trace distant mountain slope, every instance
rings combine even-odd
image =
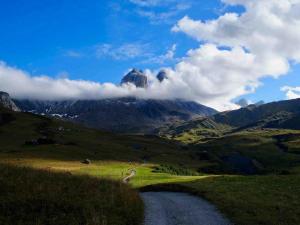
[[[213,109],[194,102],[179,100],[146,100],[134,98],[117,98],[115,99],[91,100],[65,101],[44,101],[22,100],[15,100],[18,107],[23,111],[31,112],[39,114],[59,117],[86,125],[90,127],[99,128],[111,131],[134,133],[151,133],[157,128],[171,123],[187,121],[196,118],[206,116],[210,116],[218,112]]]
[[[181,123],[176,123],[171,125],[171,126],[160,128],[160,135],[166,136],[166,137],[186,143],[193,143],[206,140],[209,138],[213,138],[222,136],[225,132],[231,131],[231,127],[227,125],[221,124],[216,122],[212,119],[208,117],[204,117],[206,118],[200,118],[193,120]]]
[[[259,123],[261,127],[287,128],[300,129],[300,124],[297,122],[297,124],[292,123],[292,121],[296,121],[300,121],[299,117],[300,111],[300,99],[293,99],[295,100],[290,100],[275,102],[270,103],[256,106],[257,105],[250,105],[247,107],[232,111],[225,112],[216,114],[212,117],[216,122],[220,123],[227,124],[234,127],[240,127],[251,126]]]
[[[249,129],[254,130],[264,128],[287,129],[300,130],[300,99],[296,99],[290,100],[268,103],[269,104],[253,104],[236,110],[218,113],[210,117],[197,119],[185,122],[180,122],[167,127],[160,128],[160,134],[172,139],[173,139],[187,143],[194,143],[208,140],[212,138],[219,137],[228,133],[233,133]]]

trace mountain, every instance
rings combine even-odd
[[[218,112],[213,109],[192,101],[176,100],[166,100],[140,99],[133,97],[126,98],[116,98],[97,100],[51,101],[25,100],[15,100],[16,105],[23,111],[44,115],[56,117],[83,124],[90,127],[103,129],[110,131],[129,133],[152,133],[158,128],[176,122],[182,122],[201,117],[210,116]],[[130,83],[140,88],[147,88],[148,84],[147,76],[140,70],[134,69],[125,75],[121,81],[121,85],[123,84]],[[161,81],[167,78],[166,71],[162,71],[157,75],[157,79]]]
[[[191,101],[175,100],[148,100],[133,98],[117,98],[113,99],[93,100],[61,101],[46,101],[24,100],[15,100],[18,107],[23,111],[62,118],[71,121],[83,124],[90,127],[119,132],[134,133],[152,133],[157,128],[171,123],[187,121],[199,117],[210,116],[217,112],[213,109]]]
[[[15,104],[10,97],[8,93],[4,92],[1,92],[0,90],[0,106],[1,106],[8,109],[15,111],[20,111],[18,107]]]
[[[212,117],[216,122],[225,124],[229,125],[233,127],[245,127],[258,126],[266,128],[281,128],[300,129],[300,123],[293,123],[296,121],[300,120],[300,99],[294,99],[292,100],[288,100],[263,104],[250,105],[246,107],[236,110],[226,112],[218,113]]]
[[[236,104],[243,108],[253,105],[258,106],[265,104],[264,100],[263,102],[262,100],[255,103],[254,104],[249,102],[247,99],[241,98],[243,99],[238,100],[235,104]]]
[[[207,118],[200,118],[184,122],[175,123],[169,126],[160,128],[160,134],[173,139],[187,143],[194,143],[204,141],[231,133],[248,130],[261,130],[262,128],[285,129],[300,130],[300,99],[295,99],[293,100],[288,100],[264,104],[261,102],[249,105],[236,110],[217,113]]]
[[[137,87],[142,88],[146,88],[148,85],[148,80],[146,75],[144,75],[142,71],[136,69],[132,69],[127,75],[125,75],[121,81],[121,85],[124,84],[129,83],[133,84]]]
[[[162,70],[157,74],[156,78],[161,82],[166,79],[168,79],[167,74],[164,70]]]

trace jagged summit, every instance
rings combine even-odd
[[[148,86],[148,81],[147,77],[141,70],[133,69],[126,75],[125,75],[121,81],[121,84],[130,83],[135,85],[136,87],[145,88]]]
[[[161,82],[166,79],[168,79],[167,74],[165,70],[161,70],[157,75],[156,78]]]

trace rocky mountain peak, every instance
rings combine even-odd
[[[148,81],[147,77],[141,70],[133,69],[126,75],[125,75],[121,81],[121,84],[128,83],[134,84],[136,87],[145,88],[148,86]]]
[[[161,70],[157,75],[156,78],[161,82],[166,79],[168,79],[167,74],[165,70]]]
[[[15,104],[10,97],[8,93],[0,91],[0,106],[5,107],[3,108],[7,108],[14,111],[20,111],[18,107]]]

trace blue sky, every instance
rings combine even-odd
[[[179,1],[173,0],[160,1],[126,0],[90,0],[86,1],[78,0],[16,0],[14,1],[2,1],[0,9],[0,25],[1,29],[0,42],[0,59],[8,65],[25,71],[33,76],[45,75],[55,78],[67,77],[71,79],[80,79],[101,82],[108,82],[119,83],[121,78],[128,69],[134,67],[154,70],[168,66],[173,67],[189,50],[198,48],[201,43],[183,33],[170,31],[173,26],[186,15],[195,20],[203,21],[215,19],[227,12],[243,13],[245,9],[241,6],[227,6],[219,0],[200,1],[196,0]],[[293,65],[289,73],[276,79],[272,77],[260,79],[261,85],[255,92],[244,96],[253,102],[261,100],[268,101],[285,99],[285,93],[279,90],[283,86],[300,86],[299,72],[300,66]],[[239,95],[236,99],[244,97]]]
[[[162,64],[150,62],[145,62],[151,56],[144,56],[149,53],[155,57],[165,54],[173,44],[177,44],[176,57],[185,56],[187,50],[198,46],[198,43],[182,34],[175,34],[171,32],[171,27],[181,18],[186,15],[199,19],[205,19],[216,18],[223,5],[217,0],[205,1],[188,1],[184,4],[194,6],[185,10],[174,10],[174,15],[163,19],[151,19],[139,13],[142,11],[160,14],[172,10],[169,4],[156,7],[141,7],[129,1],[123,0],[110,1],[106,0],[90,0],[86,1],[76,0],[22,0],[6,1],[0,6],[0,27],[6,31],[0,34],[0,59],[12,65],[25,70],[33,74],[46,74],[50,76],[57,76],[61,73],[67,72],[72,79],[88,79],[103,82],[107,81],[118,82],[125,71],[132,67],[156,69],[166,65],[171,65],[175,62],[166,62]],[[95,47],[106,43],[116,48],[130,44],[145,48],[145,52],[139,54],[135,57],[129,58],[115,59],[108,56],[97,57]]]

